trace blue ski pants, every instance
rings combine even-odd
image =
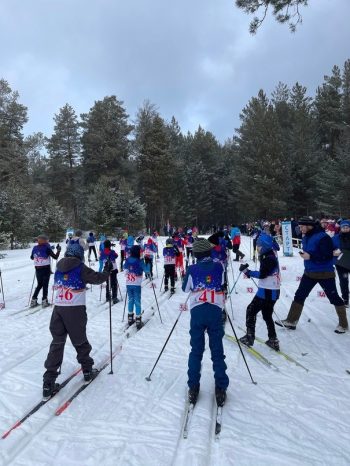
[[[127,285],[126,288],[127,288],[128,300],[128,313],[132,314],[134,311],[134,307],[135,305],[135,310],[136,316],[140,316],[141,314],[141,286],[133,285]]]

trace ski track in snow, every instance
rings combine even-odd
[[[253,346],[279,368],[279,372],[264,366],[245,352],[246,358],[257,385],[252,385],[237,344],[223,339],[230,382],[227,401],[223,410],[222,429],[219,441],[214,440],[215,414],[214,381],[208,344],[203,359],[200,397],[194,411],[187,440],[182,438],[186,396],[187,364],[189,349],[189,312],[183,312],[149,383],[146,379],[179,313],[179,305],[187,299],[178,282],[175,296],[159,295],[163,268],[159,260],[156,292],[163,321],[161,325],[151,286],[146,282],[142,289],[143,319],[155,313],[142,331],[131,330],[128,339],[122,319],[124,301],[112,306],[113,332],[113,348],[122,344],[122,350],[113,361],[114,375],[106,368],[90,386],[74,400],[69,408],[56,418],[55,411],[80,385],[82,378],[79,374],[58,394],[6,439],[0,441],[0,465],[35,466],[83,466],[107,465],[154,466],[297,465],[350,465],[349,395],[350,377],[345,370],[350,368],[349,357],[350,334],[336,335],[333,331],[338,322],[334,308],[326,299],[318,296],[319,287],[315,287],[307,301],[296,332],[277,327],[281,349],[309,368],[308,372],[283,358],[261,343]],[[0,261],[5,291],[6,309],[0,311],[0,426],[2,434],[41,398],[43,366],[51,339],[48,327],[52,308],[42,309],[29,316],[27,311],[17,312],[26,307],[33,278],[33,267],[28,250],[7,251],[7,257]],[[88,325],[87,331],[96,365],[109,356],[109,322],[108,305],[99,303],[100,286],[93,286],[92,292],[87,292]],[[281,255],[280,264],[288,269],[282,271],[282,295],[275,307],[281,320],[286,317],[298,283],[296,277],[302,275],[303,264],[299,257],[285,258]],[[247,287],[256,288],[252,281],[241,276],[232,299],[235,329],[239,337],[242,333],[237,326],[244,327],[246,307],[255,295],[247,292]],[[67,341],[60,381],[78,368],[74,347]],[[266,339],[266,329],[262,317],[258,316],[256,334]],[[239,263],[233,262],[234,276],[229,268],[228,275],[231,286],[238,276]],[[243,237],[242,249],[249,261],[249,238]],[[124,275],[119,273],[118,277],[125,300]],[[226,333],[233,334],[227,322]],[[230,302],[226,307],[231,316]]]

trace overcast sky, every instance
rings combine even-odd
[[[269,94],[280,80],[292,86],[297,80],[307,87],[309,94],[313,96],[317,86],[322,83],[324,74],[330,74],[333,64],[341,66],[350,56],[350,0],[309,0],[309,7],[302,9],[303,23],[292,35],[287,26],[278,24],[269,16],[254,37],[248,33],[251,18],[235,7],[233,0],[0,0],[0,77],[8,81],[12,89],[20,92],[20,102],[28,107],[29,121],[25,128],[25,134],[41,131],[49,136],[53,128],[53,116],[66,103],[71,104],[78,114],[89,111],[94,102],[108,95],[115,95],[123,102],[132,120],[138,108],[146,98],[157,106],[162,116],[169,120],[173,114],[179,122],[183,131],[194,131],[199,124],[216,135],[222,142],[233,134],[239,123],[239,114],[250,98],[262,88]]]

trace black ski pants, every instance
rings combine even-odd
[[[167,288],[169,279],[170,278],[171,289],[175,287],[175,264],[167,264],[165,265],[164,266],[164,284]]]
[[[95,361],[89,355],[92,348],[87,338],[86,331],[87,319],[86,306],[55,306],[51,317],[50,326],[50,331],[53,338],[45,364],[46,371],[43,377],[45,382],[54,382],[58,376],[59,370],[62,364],[65,344],[68,335],[77,353],[77,359],[81,366],[83,371],[90,371]]]
[[[153,258],[151,257],[145,256],[144,261],[145,261],[145,265],[148,266],[149,264],[150,275],[152,279],[153,277]]]
[[[272,317],[274,308],[276,301],[272,300],[265,299],[255,296],[250,304],[248,305],[246,313],[246,321],[247,333],[251,335],[255,336],[256,317],[258,312],[262,311],[262,315],[267,327],[268,333],[268,338],[276,338],[276,334],[274,322]]]
[[[343,299],[345,304],[349,304],[349,275],[350,271],[342,266],[336,265],[336,269],[338,274],[340,285],[341,290],[342,298]]]
[[[123,265],[125,258],[125,250],[122,249],[120,252],[120,258],[121,256],[120,263],[120,270],[123,271]]]
[[[118,270],[116,269],[111,272],[110,277],[112,293],[112,299],[117,298],[117,284],[118,286],[117,276]],[[109,301],[110,297],[110,290],[109,283],[109,279],[107,280],[106,289],[106,301]]]
[[[95,259],[97,262],[97,254],[95,245],[91,246],[89,246],[88,256],[88,260],[90,260],[91,254],[93,251],[94,253]]]
[[[48,266],[36,267],[36,270],[37,286],[33,294],[32,299],[37,299],[39,294],[40,290],[43,289],[42,299],[47,299],[48,297],[48,289],[51,272],[51,269],[49,264]]]

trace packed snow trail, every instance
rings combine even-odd
[[[309,372],[284,359],[264,345],[256,343],[254,347],[280,369],[277,373],[251,358],[247,360],[257,385],[252,385],[237,345],[224,339],[230,384],[222,418],[222,430],[219,441],[215,441],[215,423],[214,382],[208,345],[203,359],[200,395],[193,416],[187,439],[181,438],[187,389],[187,361],[189,350],[189,312],[184,312],[149,382],[145,381],[177,317],[180,305],[186,298],[178,281],[175,295],[169,300],[160,297],[161,325],[154,301],[153,291],[147,283],[142,289],[142,309],[154,307],[155,314],[146,326],[123,341],[122,352],[115,357],[112,376],[106,370],[58,417],[54,415],[56,408],[70,396],[80,383],[79,376],[34,416],[0,443],[0,464],[20,466],[66,465],[70,466],[93,465],[168,466],[279,465],[348,465],[350,461],[350,405],[348,401],[350,391],[349,358],[350,334],[336,335],[333,331],[337,323],[334,307],[314,289],[308,299],[296,331],[277,328],[281,349],[307,367]],[[6,259],[1,260],[7,309],[0,311],[0,431],[4,432],[41,397],[43,366],[51,339],[48,327],[52,308],[44,309],[28,317],[13,314],[26,306],[34,274],[29,250],[7,251]],[[100,288],[96,286],[87,295],[88,324],[87,331],[96,364],[109,355],[108,305],[99,305]],[[281,255],[280,264],[287,269],[282,271],[282,292],[275,308],[280,318],[285,318],[303,270],[303,263],[299,257],[285,258]],[[241,276],[236,286],[238,294],[233,294],[234,326],[239,337],[244,333],[237,327],[245,327],[245,311],[255,292],[255,284]],[[121,322],[124,302],[112,306],[114,348],[118,343],[126,322]],[[67,341],[61,378],[77,369],[75,349]],[[267,339],[265,323],[258,316],[256,334]],[[155,280],[158,298],[163,269],[161,260],[158,264],[159,278]],[[249,238],[243,237],[242,251],[249,256]],[[124,277],[121,273],[118,278],[125,297]],[[239,263],[233,262],[235,279],[238,275]],[[226,333],[233,333],[226,323]],[[229,279],[232,287],[232,276],[229,270]],[[253,288],[252,294],[246,288]]]

